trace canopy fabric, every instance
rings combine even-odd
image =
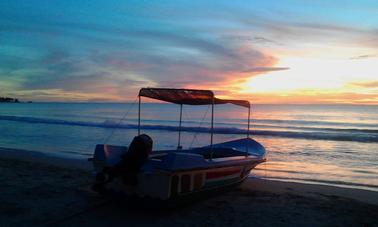
[[[227,104],[227,103],[236,105],[248,108],[250,108],[250,102],[246,100],[237,100],[221,99],[215,98],[215,104]]]
[[[160,88],[142,88],[139,92],[139,96],[148,97],[154,99],[160,100],[177,104],[194,105],[205,105],[216,104],[226,104],[228,103],[245,107],[250,109],[250,105],[249,101],[243,100],[231,100],[221,99],[214,97],[214,93],[212,91],[208,90],[181,89]]]

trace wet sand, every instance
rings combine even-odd
[[[118,201],[100,196],[88,190],[91,180],[90,166],[83,160],[71,160],[53,157],[27,151],[7,149],[0,149],[0,226],[108,226],[117,225],[138,226],[142,225],[165,226],[378,226],[378,192],[356,189],[349,189],[330,186],[262,180],[251,178],[239,187],[231,191],[172,208],[137,206],[126,201]]]

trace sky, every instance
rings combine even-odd
[[[0,96],[15,97],[25,101],[94,102],[121,102],[134,100],[140,87],[161,87],[211,89],[220,97],[247,99],[253,103],[306,104],[378,104],[378,0],[362,0],[304,1],[300,0],[228,1],[122,1],[110,0],[104,1],[58,0],[1,0],[0,5]]]

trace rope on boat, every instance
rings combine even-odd
[[[113,135],[118,128],[118,127],[121,123],[126,117],[129,113],[131,109],[132,109],[136,102],[138,98],[136,98],[133,102],[129,108],[123,116],[116,125],[110,133],[108,137],[105,139],[104,144],[108,144],[107,143],[109,140]]]
[[[131,105],[128,110],[122,118],[113,129],[110,133],[110,135],[104,140],[104,144],[106,144],[108,141],[113,135],[116,129],[117,131],[118,127],[122,121],[126,118],[127,115],[135,104],[137,99],[138,98],[136,98]],[[84,148],[84,151],[88,151],[89,149],[93,147],[93,145],[94,144],[90,143]]]
[[[202,125],[204,121],[204,120],[206,117],[210,108],[210,105],[208,105],[208,107],[202,119],[201,120],[201,121],[198,127],[200,128]],[[199,132],[196,132],[193,137],[193,138],[189,147],[191,149],[194,142],[195,139],[196,141],[196,138]]]

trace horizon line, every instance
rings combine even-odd
[[[26,101],[21,101],[18,103],[11,103],[14,104],[23,104],[44,103],[57,103],[76,104],[131,104],[135,102],[133,101],[123,101],[125,102],[115,101],[35,101],[30,100]],[[374,104],[358,103],[253,103],[252,101],[251,105],[334,105],[355,106],[378,106],[378,103]],[[152,102],[148,101],[142,103],[147,104],[174,104],[176,103],[162,102]]]

